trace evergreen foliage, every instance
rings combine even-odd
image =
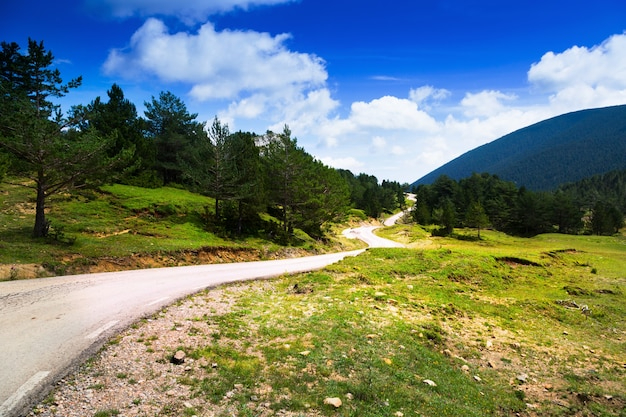
[[[161,92],[158,99],[153,96],[150,102],[145,102],[145,125],[147,138],[151,140],[156,150],[154,167],[162,179],[162,185],[175,184],[181,184],[184,178],[184,174],[179,162],[181,157],[200,142],[206,134],[203,123],[196,121],[197,114],[190,114],[187,109],[185,103],[171,92]]]
[[[360,209],[364,211],[369,217],[377,218],[383,213],[393,213],[396,209],[405,209],[405,198],[404,193],[409,185],[401,185],[399,182],[383,180],[381,184],[376,177],[368,174],[362,173],[356,176],[348,170],[342,170],[338,170],[340,175],[347,183],[350,195],[350,201],[353,208]]]
[[[45,50],[43,43],[29,39],[27,53],[22,55],[17,44],[2,43],[2,51],[0,55],[0,80],[1,84],[0,107],[0,147],[13,158],[12,171],[32,181],[20,184],[34,189],[36,194],[36,212],[33,237],[44,237],[48,235],[50,225],[45,216],[46,201],[50,196],[72,188],[81,187],[103,179],[130,158],[131,152],[111,152],[114,145],[112,137],[102,135],[95,129],[80,129],[83,121],[76,117],[81,112],[71,112],[70,117],[64,117],[59,106],[54,104],[50,99],[61,97],[81,84],[80,77],[64,85],[58,69],[51,69],[54,58],[51,52]]]
[[[626,171],[619,171],[583,180],[578,183],[567,185],[554,192],[535,192],[522,187],[518,189],[513,182],[501,180],[498,176],[485,173],[473,175],[458,182],[444,175],[440,177],[431,185],[420,185],[412,189],[416,196],[416,203],[412,212],[413,221],[423,225],[435,224],[441,227],[434,232],[444,235],[452,233],[454,227],[469,227],[476,228],[480,239],[480,229],[490,226],[497,230],[520,236],[531,236],[542,233],[553,232],[575,234],[579,233],[610,234],[617,233],[624,224],[624,208],[615,202],[624,202],[626,198],[626,187],[620,186],[626,183]]]

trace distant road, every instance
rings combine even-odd
[[[141,318],[154,313],[178,299],[201,290],[226,283],[279,276],[283,274],[317,270],[349,256],[356,256],[365,250],[281,260],[165,268],[67,276],[26,280],[0,282],[0,417],[19,417],[28,414],[30,408],[45,396],[53,384],[94,353],[111,337]],[[363,240],[371,247],[403,247],[398,243],[373,235],[374,226],[364,226],[343,232],[347,236]]]
[[[400,243],[382,238],[374,234],[374,231],[382,226],[372,226],[368,225],[362,227],[347,229],[343,231],[343,235],[349,238],[354,238],[362,240],[367,243],[371,247],[384,247],[388,248],[395,247],[404,247],[404,245]],[[408,212],[406,210],[393,215],[384,221],[384,226],[392,226]],[[415,200],[415,196],[412,194],[407,194],[407,199]]]
[[[399,247],[404,247],[404,245],[400,243],[379,237],[372,232],[382,226],[363,226],[361,227],[344,230],[343,235],[349,238],[362,240],[367,243],[371,247],[382,247],[386,248]]]

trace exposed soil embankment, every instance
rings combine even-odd
[[[247,248],[206,247],[194,250],[184,250],[178,251],[134,254],[126,257],[112,257],[86,258],[79,255],[67,256],[55,265],[22,264],[8,265],[0,265],[0,278],[7,279],[26,279],[59,275],[70,275],[87,273],[110,272],[128,270],[208,264],[243,262],[290,258],[319,254],[320,253],[297,248],[285,248],[275,251]]]

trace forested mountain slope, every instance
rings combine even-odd
[[[554,190],[560,185],[607,172],[626,168],[626,105],[573,112],[546,120],[516,131],[466,153],[419,179],[412,185],[431,184],[441,175],[446,175],[456,180],[468,177],[474,172],[479,173],[487,172],[532,190]]]

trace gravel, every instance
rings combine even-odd
[[[99,353],[84,364],[73,374],[59,381],[49,396],[32,410],[29,416],[60,417],[96,416],[100,417],[113,416],[125,417],[140,416],[211,416],[234,415],[227,394],[221,404],[215,405],[192,393],[189,386],[180,382],[186,378],[203,378],[211,372],[213,365],[204,359],[195,361],[187,356],[182,364],[175,364],[170,361],[179,349],[190,350],[205,345],[217,329],[213,328],[204,320],[193,319],[227,312],[236,299],[237,294],[252,285],[271,286],[270,282],[257,282],[231,285],[200,293],[176,303],[152,317],[142,320],[110,341]],[[247,406],[255,411],[255,415],[276,415],[265,404],[252,401]]]

